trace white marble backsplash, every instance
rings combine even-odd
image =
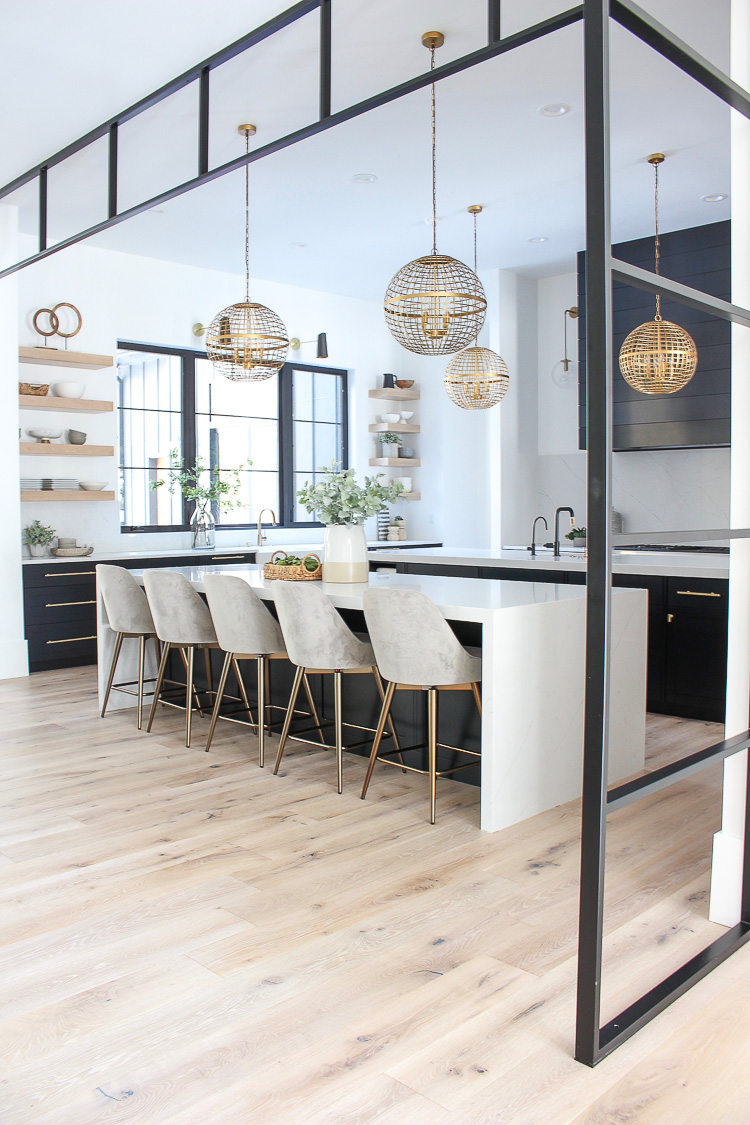
[[[729,449],[695,449],[615,453],[613,459],[613,507],[623,514],[623,532],[686,530],[727,527],[729,519]],[[576,524],[586,524],[586,456],[583,451],[572,454],[540,456],[537,462],[537,512],[549,517],[559,505],[571,505],[576,511]]]

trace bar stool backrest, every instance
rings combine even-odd
[[[149,604],[159,639],[177,646],[186,645],[200,645],[216,643],[217,639],[209,609],[185,576],[171,571],[154,569],[144,571],[144,583]]]
[[[315,583],[282,581],[275,584],[274,597],[286,648],[290,660],[298,666],[325,669],[350,669],[371,666],[373,657],[371,647],[359,640],[349,628],[327,597]]]
[[[364,611],[371,642],[381,674],[390,682],[426,686],[451,685],[478,681],[481,677],[480,661],[465,650],[435,604],[420,591],[407,589],[368,589],[364,594]]]
[[[142,589],[127,569],[109,564],[97,564],[96,571],[98,585],[111,629],[119,633],[142,635],[152,635],[156,631],[147,599]]]
[[[265,655],[284,652],[284,642],[280,626],[271,613],[248,583],[236,576],[213,574],[207,574],[204,578],[204,586],[219,645],[226,652]]]

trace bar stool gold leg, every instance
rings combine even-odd
[[[264,769],[265,749],[266,705],[265,695],[266,691],[266,657],[259,654],[256,658],[257,672],[257,705],[259,717],[258,724],[258,743],[259,767]]]
[[[212,693],[213,689],[213,680],[211,660],[211,651],[208,647],[204,647],[204,656],[206,668],[207,682],[207,688],[209,693]]]
[[[185,654],[185,649],[179,648],[180,654],[185,670],[187,680],[189,671],[188,664],[188,660]],[[200,716],[203,717],[203,711],[202,711],[197,691],[193,687],[193,693],[195,697],[195,701],[196,707]]]
[[[118,632],[115,643],[112,662],[101,713],[102,719],[105,713],[110,694],[121,649],[124,635],[122,632]]]
[[[308,678],[305,673],[303,679],[309,707],[316,727],[321,744],[325,744],[325,739],[317,712]]]
[[[389,713],[388,723],[393,739],[395,749],[399,751],[399,760],[403,766],[403,756],[400,752],[400,746],[394,722]],[[373,666],[372,671],[382,703],[384,699],[384,691],[382,685],[382,681],[377,666]],[[405,769],[401,772],[406,773]]]
[[[474,696],[477,707],[478,712],[481,718],[482,712],[482,704],[481,697],[478,686],[477,682],[472,682],[471,686]]]
[[[361,800],[365,798],[370,781],[386,722],[390,709],[394,693],[397,685],[389,681],[385,694],[366,774],[361,794]]]
[[[428,755],[430,790],[430,823],[435,825],[436,817],[436,770],[437,748],[437,692],[435,688],[428,688]]]
[[[292,718],[297,697],[304,672],[304,668],[299,665],[296,669],[294,682],[285,718],[273,773],[277,774],[280,765]]]
[[[244,706],[248,713],[250,725],[257,734],[257,727],[254,721],[244,683],[237,658],[233,654],[232,662],[240,693]]]
[[[171,646],[170,642],[165,642],[164,647],[162,651],[158,674],[153,697],[147,728],[147,733],[151,731],[153,721],[158,701],[165,672],[168,657]]]
[[[139,637],[139,660],[138,683],[137,723],[138,730],[142,730],[143,687],[144,683],[145,657],[145,646],[146,638],[144,634]]]
[[[207,739],[205,751],[209,752],[210,747],[219,715],[219,711],[230,667],[232,666],[233,657],[232,653],[226,652],[214,705]]]
[[[188,648],[187,661],[186,709],[186,747],[190,748],[192,717],[192,699],[194,675],[194,665],[195,649],[193,645]]]
[[[341,795],[343,787],[343,737],[342,714],[342,671],[334,671],[334,707],[336,755],[337,763],[337,791]]]

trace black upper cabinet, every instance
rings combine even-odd
[[[692,335],[698,350],[698,366],[693,378],[682,390],[668,395],[644,395],[630,387],[619,372],[618,353],[628,333],[655,315],[654,295],[622,283],[613,283],[613,447],[616,451],[727,446],[730,442],[731,324],[664,298],[661,303],[663,318],[678,324]],[[731,299],[730,221],[661,234],[661,274],[705,293],[727,300]],[[579,360],[579,448],[586,449],[586,378],[585,253],[578,254]],[[652,236],[612,246],[614,258],[654,271],[654,240]]]

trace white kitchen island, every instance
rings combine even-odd
[[[481,627],[483,664],[481,744],[481,828],[490,831],[499,830],[580,795],[583,733],[585,587],[542,583],[372,573],[370,586],[419,589],[434,601],[449,622],[474,622]],[[611,783],[644,769],[647,596],[644,590],[617,589],[613,593],[612,711],[609,778]],[[245,579],[263,600],[273,601],[275,582],[266,582],[258,565],[220,565],[174,568],[202,592],[204,574],[231,574]],[[338,609],[361,610],[364,585],[322,584],[323,591]],[[105,684],[114,641],[99,597],[98,608],[100,698]],[[134,680],[135,652],[127,652],[126,640],[117,680]],[[133,706],[132,697],[112,691],[111,708]],[[142,572],[132,571],[135,578],[142,582]]]

